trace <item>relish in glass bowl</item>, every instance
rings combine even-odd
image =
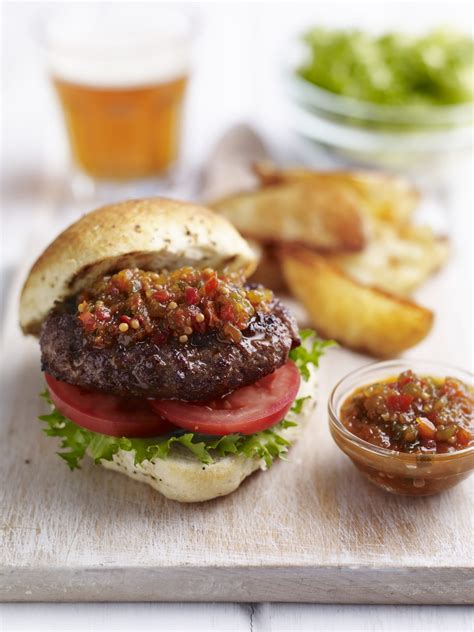
[[[469,372],[440,363],[409,360],[394,360],[367,365],[349,374],[336,385],[329,399],[329,420],[331,433],[337,445],[370,481],[387,491],[398,494],[414,496],[431,495],[452,487],[468,476],[474,468],[474,427],[473,408],[474,400],[473,377]]]

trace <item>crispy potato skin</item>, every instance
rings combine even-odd
[[[403,224],[409,221],[419,201],[420,195],[416,188],[403,178],[392,174],[370,171],[343,171],[317,172],[298,167],[281,170],[270,162],[262,162],[254,165],[253,169],[262,186],[266,187],[285,184],[306,183],[311,183],[320,190],[325,190],[328,195],[336,189],[341,197],[356,197],[357,201],[374,218],[396,224]]]
[[[395,356],[420,342],[430,331],[433,321],[432,312],[408,300],[400,298],[370,286],[363,285],[353,280],[327,259],[307,249],[290,247],[284,247],[280,250],[284,276],[292,292],[305,306],[310,314],[314,327],[324,336],[336,339],[345,346],[377,357],[386,358]]]
[[[329,255],[328,260],[341,269],[354,280],[400,296],[409,296],[445,263],[449,255],[449,244],[447,239],[435,236],[429,227],[425,227],[406,225],[398,227],[385,222],[374,221],[373,238],[365,250],[359,253],[334,255]]]
[[[438,271],[448,259],[450,250],[448,239],[435,236],[429,227],[424,227],[407,225],[395,227],[389,223],[373,220],[373,236],[365,249],[359,252],[334,254],[324,253],[325,258],[357,282],[403,297],[408,297],[432,275]],[[297,247],[305,246],[301,244],[278,243],[268,244],[252,242],[258,250],[260,257],[257,269],[250,280],[262,284],[277,292],[288,293],[288,287],[283,276],[279,250],[282,245]]]
[[[223,198],[210,204],[211,208],[217,211],[232,223],[243,235],[263,243],[284,242],[300,243],[312,248],[329,252],[353,252],[362,250],[366,246],[369,236],[369,223],[354,193],[341,192],[337,187],[321,188],[310,181],[277,185],[254,191],[240,193]]]

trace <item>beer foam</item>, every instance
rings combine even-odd
[[[135,87],[166,82],[187,75],[190,66],[191,40],[189,24],[184,15],[160,9],[143,14],[122,10],[112,13],[100,9],[68,12],[50,20],[46,26],[45,38],[47,61],[51,74],[58,79],[91,87],[114,88]]]

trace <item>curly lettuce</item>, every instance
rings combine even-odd
[[[60,438],[62,451],[57,453],[67,464],[71,470],[80,468],[80,464],[86,453],[98,463],[102,460],[111,461],[119,450],[134,452],[134,463],[139,464],[146,460],[151,461],[157,458],[166,459],[174,447],[178,445],[189,451],[203,464],[212,464],[215,458],[230,455],[242,455],[248,458],[262,460],[268,469],[276,458],[284,459],[290,445],[289,441],[282,436],[281,431],[298,424],[294,421],[285,419],[270,428],[251,435],[236,433],[217,437],[179,430],[163,437],[153,438],[139,438],[113,437],[88,430],[77,425],[63,415],[52,403],[47,389],[41,395],[52,408],[51,413],[38,417],[46,426],[43,431],[49,436]],[[310,330],[303,330],[300,334],[303,344],[290,352],[290,357],[296,364],[304,380],[308,380],[310,375],[309,364],[318,367],[320,358],[327,347],[333,345],[333,341],[322,341]],[[299,414],[307,397],[295,399],[291,409],[292,413]]]
[[[310,377],[310,364],[319,369],[319,363],[320,359],[324,354],[326,348],[337,345],[336,341],[330,340],[323,340],[317,337],[316,333],[310,329],[302,329],[299,334],[303,344],[291,350],[289,355],[290,359],[294,361],[299,370],[302,377],[306,382]]]

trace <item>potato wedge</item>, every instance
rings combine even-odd
[[[367,171],[338,171],[318,172],[303,168],[279,169],[269,162],[262,162],[254,165],[254,171],[263,186],[269,186],[294,183],[311,182],[320,189],[324,189],[327,193],[335,188],[342,195],[351,193],[356,195],[358,200],[370,215],[376,218],[396,224],[402,224],[408,221],[419,201],[419,194],[415,187],[404,178],[390,174]]]
[[[374,222],[373,237],[362,252],[350,254],[329,255],[329,261],[336,265],[353,279],[361,283],[403,296],[408,296],[445,263],[449,254],[449,245],[446,239],[436,237],[429,227],[414,226],[406,225],[396,229],[391,225],[385,222]]]
[[[248,280],[252,283],[258,283],[273,290],[282,294],[288,294],[287,287],[281,269],[281,265],[277,246],[272,244],[262,245],[250,240],[248,241],[253,250],[259,254],[259,260],[257,268]]]
[[[369,286],[365,286],[353,280],[324,257],[306,249],[282,247],[281,257],[284,276],[294,296],[304,304],[311,316],[314,327],[321,335],[338,340],[343,345],[374,356],[384,358],[395,356],[420,342],[430,331],[433,321],[433,312],[411,302]]]
[[[364,250],[356,253],[325,255],[327,259],[356,281],[404,297],[409,296],[445,263],[449,255],[449,244],[447,239],[435,236],[429,227],[413,226],[406,226],[396,230],[389,224],[380,222],[375,225],[373,237]],[[276,291],[287,292],[287,287],[282,275],[280,259],[278,253],[278,245],[260,245],[260,259],[257,269],[251,278],[252,281],[260,283]]]
[[[284,184],[229,196],[213,202],[209,206],[221,213],[234,224],[239,231],[247,237],[266,243],[281,242],[300,243],[316,249],[337,252],[358,251],[364,248],[367,242],[370,221],[366,218],[355,193],[348,191],[341,192],[336,186],[328,189],[315,186],[311,181],[291,184]]]

